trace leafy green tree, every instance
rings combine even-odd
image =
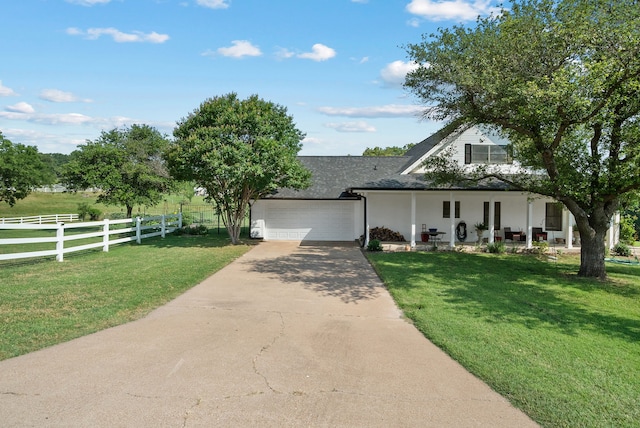
[[[242,222],[246,215],[249,203],[279,188],[304,188],[309,185],[310,174],[297,159],[304,134],[296,128],[292,118],[284,107],[261,99],[254,95],[241,101],[234,92],[226,95],[207,99],[187,117],[179,121],[174,131],[176,141],[171,144],[166,156],[170,170],[177,179],[194,181],[206,190],[208,200],[213,202],[214,208],[221,217],[234,245],[238,243]]]
[[[17,201],[26,197],[31,191],[33,187],[47,184],[51,184],[51,177],[41,159],[36,147],[13,143],[9,140],[0,132],[0,201],[4,201],[13,207]]]
[[[470,178],[477,180],[491,177],[511,184],[514,188],[549,196],[563,203],[574,216],[581,238],[580,276],[605,278],[605,238],[612,217],[626,197],[640,188],[640,4],[635,0],[517,0],[499,15],[479,19],[474,27],[455,26],[423,38],[422,43],[407,45],[408,56],[420,66],[406,77],[405,87],[417,95],[428,108],[425,115],[432,118],[454,120],[470,124],[484,124],[502,132],[512,143],[513,155],[521,168],[507,175],[493,168],[477,168]],[[445,154],[433,162],[430,177],[448,182],[465,180],[464,171],[447,159]]]
[[[384,148],[378,147],[370,148],[366,148],[363,153],[363,156],[376,157],[398,156],[402,156],[416,144],[409,143],[402,147],[392,146]]]
[[[57,183],[61,181],[63,177],[63,167],[69,160],[69,155],[58,153],[41,153],[40,156],[43,162],[46,166],[53,178],[53,182]]]
[[[167,170],[162,156],[168,145],[169,140],[152,126],[135,124],[129,128],[117,129],[102,132],[100,137],[94,141],[88,141],[71,154],[70,160],[64,167],[64,181],[72,190],[82,190],[90,188],[97,188],[101,190],[97,201],[105,204],[125,206],[127,218],[131,218],[134,205],[154,206],[161,201],[164,193],[170,190],[173,182]]]

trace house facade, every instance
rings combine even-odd
[[[304,190],[281,189],[265,198],[253,202],[251,208],[251,237],[268,240],[323,241],[353,241],[363,237],[366,245],[371,227],[384,227],[403,234],[406,242],[413,247],[429,237],[452,247],[460,243],[501,240],[518,242],[530,248],[535,240],[543,240],[569,248],[580,245],[572,215],[558,202],[547,197],[509,189],[505,184],[497,182],[462,188],[435,186],[424,179],[424,161],[450,148],[455,160],[462,165],[489,163],[507,170],[515,166],[506,149],[507,141],[477,126],[469,127],[446,127],[416,145],[403,156],[393,157],[329,156],[303,156],[298,159],[312,172],[312,186]],[[607,237],[607,245],[612,248],[619,240],[619,219],[619,215],[613,221]],[[479,238],[474,225],[483,222],[487,227]]]

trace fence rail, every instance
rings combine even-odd
[[[53,214],[51,215],[30,216],[20,217],[4,218],[0,218],[0,224],[42,224],[55,223],[69,221],[79,221],[79,214]]]
[[[164,237],[182,226],[182,216],[179,214],[129,219],[109,220],[66,224],[62,222],[55,224],[0,224],[0,230],[37,230],[44,231],[45,236],[21,238],[6,238],[0,239],[0,247],[5,245],[46,244],[55,244],[55,249],[21,252],[4,253],[0,254],[0,260],[9,260],[38,257],[55,256],[58,261],[62,262],[65,254],[89,249],[102,247],[104,252],[108,252],[110,246],[135,240],[139,245],[143,239],[159,236]],[[91,242],[73,246],[65,246],[65,243],[79,240],[87,240]],[[55,236],[51,232],[55,230]]]

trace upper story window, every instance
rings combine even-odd
[[[465,144],[465,164],[511,164],[513,161],[506,145],[491,145],[469,144]]]

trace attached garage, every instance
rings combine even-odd
[[[261,237],[267,240],[324,241],[353,241],[356,237],[356,214],[358,201],[348,200],[271,200],[267,199],[257,201],[252,208],[252,217],[260,220],[252,222],[252,236]]]

